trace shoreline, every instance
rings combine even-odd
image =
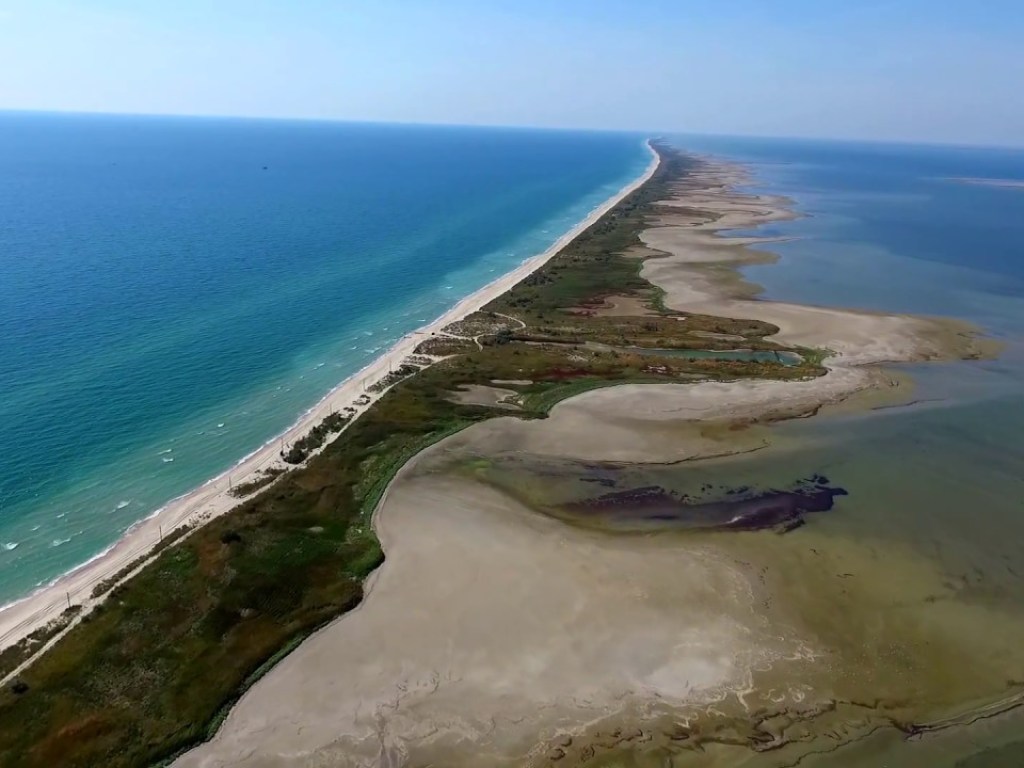
[[[372,393],[367,387],[386,376],[412,354],[423,339],[485,306],[537,270],[622,200],[648,181],[659,166],[659,157],[647,139],[644,146],[652,158],[643,172],[599,205],[547,249],[465,297],[433,321],[400,338],[379,358],[344,380],[299,417],[293,425],[242,458],[232,467],[164,505],[133,525],[108,548],[31,593],[0,608],[0,650],[9,647],[61,616],[69,606],[80,605],[83,609],[57,636],[47,641],[44,648],[53,643],[109,594],[109,590],[97,598],[90,597],[93,587],[151,552],[164,537],[188,524],[196,528],[242,504],[247,498],[231,495],[232,487],[257,479],[264,470],[276,467],[295,468],[280,461],[277,446],[298,440],[331,413],[349,407],[356,409],[346,428],[386,393],[390,387]],[[148,558],[122,578],[127,579],[150,562]],[[364,395],[370,399],[359,406],[355,401]],[[6,677],[11,678],[20,668]]]
[[[673,464],[692,437],[677,430],[681,425],[750,419],[782,420],[825,402],[842,402],[858,391],[884,391],[884,362],[953,357],[974,341],[970,330],[911,315],[882,314],[744,298],[736,289],[745,256],[766,256],[743,248],[763,240],[728,237],[728,230],[747,226],[720,220],[682,228],[700,236],[674,264],[677,286],[709,290],[673,298],[673,283],[663,284],[646,270],[674,256],[649,252],[641,276],[664,290],[666,307],[731,317],[760,318],[760,311],[791,310],[791,333],[840,334],[847,346],[829,352],[826,376],[798,381],[759,379],[686,383],[618,383],[561,400],[544,419],[490,418],[435,443],[404,462],[373,509],[371,525],[388,559],[365,580],[363,598],[357,607],[316,631],[238,699],[210,740],[178,756],[174,768],[279,762],[346,757],[345,765],[414,754],[418,763],[454,765],[581,765],[603,751],[663,740],[668,746],[690,738],[690,718],[699,744],[701,718],[745,726],[753,709],[802,722],[828,722],[829,708],[788,689],[793,673],[815,664],[827,648],[795,635],[783,600],[775,601],[744,540],[727,544],[694,535],[691,541],[652,536],[617,537],[564,525],[531,509],[523,500],[443,468],[464,461],[503,457],[631,464]],[[769,541],[779,564],[792,557],[801,541],[778,536]],[[832,575],[824,541],[812,550],[817,583]],[[785,622],[786,633],[765,631],[764,614]],[[869,556],[843,569],[879,571]],[[785,724],[770,730],[781,748],[789,741]],[[718,199],[744,195],[728,185]],[[847,595],[847,583],[836,581],[837,595]],[[500,740],[493,737],[494,722],[503,722]]]
[[[771,339],[781,344],[820,349],[827,352],[822,363],[829,372],[817,380],[815,388],[823,391],[822,405],[844,399],[862,389],[874,389],[890,376],[880,375],[882,365],[902,363],[994,357],[1002,346],[974,324],[953,318],[868,310],[767,298],[763,287],[748,280],[744,267],[774,263],[781,257],[770,246],[787,238],[733,235],[738,231],[755,231],[767,223],[796,220],[807,215],[795,208],[795,201],[779,195],[751,192],[745,189],[753,180],[749,169],[724,159],[697,157],[701,165],[668,200],[662,202],[662,215],[640,236],[646,250],[641,275],[664,292],[664,305],[678,311],[757,320],[775,325],[779,330]],[[845,386],[835,380],[846,377]]]

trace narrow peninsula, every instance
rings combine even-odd
[[[1019,704],[1019,683],[1007,690],[1006,669],[1024,670],[1024,652],[1003,641],[1024,634],[1015,617],[986,617],[1007,631],[980,638],[963,629],[985,607],[961,602],[922,561],[903,551],[832,540],[805,523],[843,492],[824,477],[796,478],[788,489],[704,488],[699,497],[676,490],[666,472],[696,462],[729,461],[773,446],[772,425],[870,392],[898,403],[910,388],[880,363],[979,357],[991,351],[974,329],[948,321],[761,301],[735,268],[772,259],[764,239],[722,235],[795,215],[787,200],[737,191],[743,171],[651,142],[656,159],[646,175],[570,240],[414,337],[319,411],[316,420],[231,488],[231,500],[215,514],[187,519],[155,550],[134,551],[66,613],[40,613],[0,655],[0,766],[175,766],[426,765],[466,766],[601,765],[628,753],[636,765],[710,765],[723,756],[788,760],[884,729],[943,728],[983,706],[996,710]],[[1000,660],[967,676],[954,668],[963,653]],[[906,655],[938,620],[948,630],[915,657]],[[891,600],[914,610],[878,625]]]

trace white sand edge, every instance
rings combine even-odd
[[[544,252],[531,258],[462,300],[434,321],[403,337],[378,359],[338,385],[285,432],[269,441],[228,470],[187,494],[172,501],[132,527],[109,549],[24,598],[0,608],[0,650],[14,644],[55,619],[71,604],[82,605],[82,611],[68,629],[104,599],[90,597],[93,588],[148,552],[164,537],[182,526],[203,524],[235,508],[242,501],[230,493],[231,487],[256,480],[262,471],[279,463],[280,445],[297,440],[332,412],[355,406],[357,411],[353,421],[382,396],[386,390],[376,393],[367,391],[367,386],[381,379],[413,352],[423,338],[480,309],[512,288],[543,265],[623,199],[649,180],[659,165],[660,159],[648,140],[646,146],[652,157],[644,172],[605,201]],[[24,669],[23,664],[0,682],[6,682]],[[364,405],[356,406],[355,401],[364,395],[370,398]],[[65,634],[65,630],[46,644],[43,651]],[[125,581],[144,567],[145,563],[125,576]]]

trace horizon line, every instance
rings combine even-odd
[[[909,146],[961,149],[1024,151],[1024,143],[1017,145],[993,143],[973,143],[969,141],[945,141],[897,138],[872,138],[841,136],[818,136],[810,135],[691,131],[679,129],[631,129],[584,126],[548,126],[529,124],[483,123],[465,123],[438,121],[387,120],[334,117],[262,115],[238,115],[206,113],[146,112],[0,107],[0,115],[31,115],[136,118],[155,118],[268,122],[320,123],[348,125],[366,125],[410,127],[467,128],[597,133],[630,134],[652,139],[668,136],[749,139],[763,139],[775,141],[798,141],[832,143]]]

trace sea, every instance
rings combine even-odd
[[[645,168],[649,158],[639,134],[218,119],[7,113],[0,123],[0,603],[18,598],[106,549],[131,525],[230,466],[281,432],[343,379],[360,370],[404,334],[433,319],[461,298],[544,249]],[[803,217],[736,234],[773,235],[778,262],[744,268],[766,299],[960,318],[1004,345],[998,359],[896,366],[914,381],[912,403],[793,422],[779,427],[788,449],[752,459],[743,469],[753,485],[822,473],[850,494],[813,524],[841,536],[890,537],[962,577],[990,603],[1024,609],[1024,149],[677,135],[667,139],[686,150],[746,164],[750,191],[788,196]],[[1024,753],[1024,718],[990,721],[916,745],[891,735],[806,764],[828,766],[1009,766]],[[702,469],[702,482],[735,483],[736,464]]]
[[[224,470],[285,430],[332,388],[370,363],[402,336],[436,318],[461,299],[549,246],[645,169],[651,159],[641,134],[200,118],[4,113],[0,115],[0,605],[17,599],[103,552],[130,526]]]
[[[883,542],[912,551],[934,565],[967,600],[1019,617],[1024,608],[1024,149],[690,136],[675,136],[672,143],[701,154],[743,163],[750,171],[749,192],[789,196],[802,218],[730,234],[785,238],[761,247],[778,255],[778,262],[744,268],[745,278],[763,287],[762,298],[869,310],[960,318],[1003,345],[998,359],[889,366],[911,378],[914,388],[905,405],[787,422],[774,429],[780,450],[701,470],[699,482],[769,486],[787,478],[823,475],[847,491],[830,514],[815,518],[808,526],[837,540]],[[1024,765],[1024,713],[1019,710],[914,740],[889,728],[851,747],[809,756],[800,764],[833,768],[1005,768]],[[979,639],[994,629],[981,625],[974,628]],[[959,663],[969,667],[975,660],[967,654]]]
[[[744,277],[763,287],[761,298],[821,305],[962,319],[1003,346],[995,360],[890,366],[913,380],[912,403],[899,408],[885,408],[863,415],[791,422],[782,430],[806,438],[809,456],[788,458],[827,473],[851,492],[843,502],[852,513],[833,517],[836,525],[854,525],[914,542],[931,556],[948,559],[950,568],[985,567],[1024,609],[1024,439],[1024,150],[813,141],[679,137],[674,142],[697,152],[743,163],[751,172],[750,192],[788,196],[802,218],[729,234],[784,238],[761,246],[780,257],[776,263],[745,267]],[[984,179],[1022,182],[1021,187],[982,183]]]

